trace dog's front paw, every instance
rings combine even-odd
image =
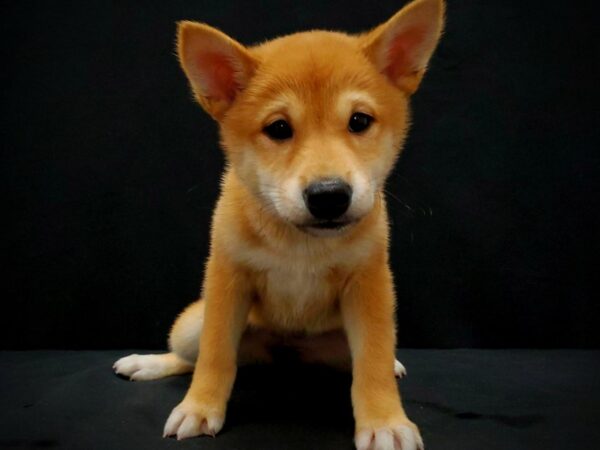
[[[202,435],[209,435],[214,437],[222,428],[224,421],[224,413],[195,400],[184,399],[179,405],[175,407],[168,418],[164,428],[163,437],[175,436],[179,440]]]
[[[355,442],[357,450],[424,450],[424,446],[418,427],[407,419],[406,420],[397,422],[385,427],[375,428],[363,428],[357,431],[355,438]]]

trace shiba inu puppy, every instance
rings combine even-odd
[[[197,101],[218,122],[227,163],[223,179],[221,195],[213,215],[210,255],[207,261],[201,299],[188,307],[176,320],[169,338],[170,353],[161,355],[130,355],[114,363],[116,372],[141,381],[194,371],[190,388],[182,402],[174,408],[164,427],[164,435],[182,439],[204,434],[215,435],[222,427],[239,360],[269,361],[271,347],[280,342],[296,346],[304,360],[342,365],[351,360],[353,379],[351,392],[356,427],[355,442],[358,450],[423,449],[420,432],[404,413],[395,377],[404,371],[395,358],[394,288],[388,262],[388,227],[383,186],[401,150],[409,122],[409,98],[417,90],[444,26],[444,0],[415,0],[374,30],[357,36],[325,31],[310,31],[290,35],[247,48],[211,26],[192,22],[179,22],[177,48],[179,59]]]

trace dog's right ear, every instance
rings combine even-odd
[[[190,82],[194,95],[203,108],[216,120],[220,120],[231,105],[241,90],[245,88],[248,82],[254,73],[258,64],[246,48],[220,31],[207,25],[188,21],[178,22],[177,53],[183,70]]]

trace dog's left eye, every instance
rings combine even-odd
[[[292,128],[288,122],[282,119],[277,120],[264,128],[263,131],[266,134],[272,139],[280,141],[289,139],[293,136],[293,132]]]
[[[348,126],[349,131],[353,133],[359,133],[364,131],[368,129],[372,123],[374,119],[373,117],[367,114],[358,112],[352,115],[349,121]]]

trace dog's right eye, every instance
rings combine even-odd
[[[282,119],[280,119],[266,126],[262,131],[273,140],[285,140],[290,139],[293,135],[293,131],[289,123]]]

